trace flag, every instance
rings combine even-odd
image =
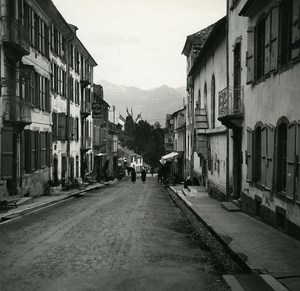
[[[123,127],[126,121],[124,117],[120,114],[119,115],[119,119],[118,123],[122,125]]]

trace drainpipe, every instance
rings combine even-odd
[[[226,80],[227,91],[226,93],[228,98],[229,94],[229,41],[228,37],[229,31],[229,25],[228,21],[229,17],[229,0],[227,0],[226,15],[227,15],[226,22]],[[229,128],[227,128],[226,131],[226,197],[227,201],[230,201],[229,184],[229,157],[230,153],[229,148],[230,142],[230,135]]]

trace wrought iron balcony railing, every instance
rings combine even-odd
[[[219,116],[218,114],[219,119],[223,117],[234,116],[240,116],[244,114],[243,102],[244,96],[244,92],[243,87],[239,88],[225,88],[218,93],[219,103]]]
[[[8,44],[12,49],[17,50],[17,54],[21,56],[28,55],[30,54],[29,35],[28,31],[27,31],[17,19],[6,17],[2,17],[1,21],[2,31],[2,39],[4,44]]]
[[[3,117],[4,121],[9,121],[9,122],[30,124],[31,122],[31,104],[20,98],[15,96],[3,96]]]

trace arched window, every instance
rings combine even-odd
[[[213,74],[211,84],[211,128],[215,128],[215,77]]]
[[[238,110],[240,109],[241,101],[241,41],[239,37],[234,47],[234,79],[233,77],[234,85],[234,110]]]
[[[262,124],[261,122],[258,122],[255,127],[253,135],[254,140],[253,147],[253,163],[254,161],[253,181],[257,183],[261,182],[261,148],[262,142],[261,138]]]
[[[287,154],[287,129],[289,122],[287,118],[283,117],[278,121],[277,128],[277,191],[282,192],[286,192],[286,176]]]
[[[206,108],[207,104],[207,85],[205,82],[204,89],[204,97],[203,104],[203,108]]]
[[[265,14],[259,18],[259,19],[256,26],[256,56],[255,61],[256,67],[256,78],[257,80],[263,77],[264,76],[265,60]]]

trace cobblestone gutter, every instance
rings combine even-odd
[[[195,212],[178,194],[173,192],[170,188],[164,188],[174,202],[179,208],[182,212],[185,218],[189,221],[193,228],[196,234],[199,238],[208,248],[220,265],[221,268],[231,274],[251,273],[251,271],[242,259],[228,247],[227,242],[228,244],[231,238],[219,237]]]

